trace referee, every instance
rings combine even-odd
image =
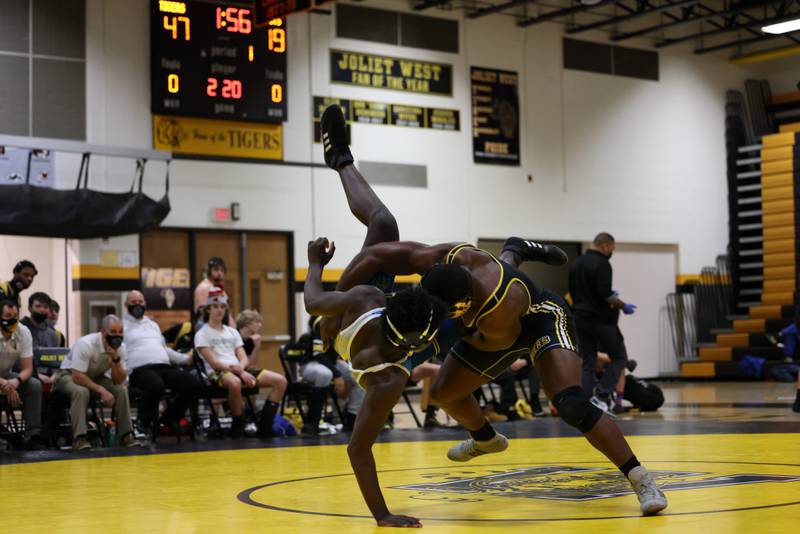
[[[609,414],[612,404],[612,394],[627,361],[627,354],[622,334],[617,325],[620,309],[626,314],[633,314],[636,306],[623,302],[612,288],[612,269],[609,261],[615,249],[614,237],[604,232],[596,236],[590,249],[576,259],[570,267],[569,280],[569,290],[572,297],[583,367],[582,384],[587,395],[593,396],[592,402]],[[611,360],[595,390],[595,371],[598,347],[607,352]]]

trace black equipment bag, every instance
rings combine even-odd
[[[0,234],[79,239],[100,238],[138,233],[157,228],[170,212],[169,193],[169,162],[167,162],[166,191],[163,197],[156,202],[141,191],[146,160],[137,160],[135,178],[128,193],[106,193],[88,189],[89,154],[84,154],[80,167],[77,186],[74,190],[60,190],[29,185],[29,172],[24,185],[0,185]],[[133,190],[138,179],[138,191]]]
[[[655,411],[663,405],[665,399],[662,391],[657,385],[649,383],[642,379],[638,379],[632,375],[626,375],[625,380],[625,387],[623,397],[642,411]]]

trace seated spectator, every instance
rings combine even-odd
[[[52,327],[55,331],[58,337],[59,342],[57,346],[62,347],[66,347],[66,340],[65,336],[57,326],[58,321],[60,313],[60,305],[56,300],[51,298],[50,300],[49,311],[48,325]]]
[[[0,305],[0,395],[5,396],[9,404],[15,409],[22,405],[23,417],[25,425],[24,447],[28,449],[37,449],[44,448],[41,435],[42,385],[33,375],[33,351],[32,338],[29,329],[17,321],[19,310],[17,304],[11,300],[2,300]],[[13,372],[13,367],[19,364],[19,373]]]
[[[25,317],[21,322],[31,331],[34,349],[42,347],[59,347],[64,338],[60,339],[55,329],[49,323],[51,298],[44,292],[35,292],[29,297],[28,304],[29,316]]]
[[[286,377],[276,373],[248,366],[248,360],[244,350],[242,337],[237,330],[222,323],[227,313],[227,298],[221,288],[211,288],[207,296],[205,324],[195,334],[195,347],[204,359],[205,367],[211,381],[228,390],[228,400],[233,420],[231,430],[231,437],[238,438],[243,437],[244,431],[242,388],[263,387],[271,387],[270,393],[265,402],[258,421],[258,436],[264,438],[273,437],[272,423],[287,386]]]
[[[141,394],[138,405],[137,415],[138,423],[143,431],[150,432],[158,414],[159,404],[167,388],[174,392],[174,398],[161,417],[161,424],[177,432],[180,428],[179,422],[189,408],[197,404],[197,398],[202,388],[202,383],[196,375],[181,369],[179,365],[192,365],[192,353],[184,354],[168,348],[157,324],[145,315],[146,309],[146,300],[141,292],[135,290],[128,293],[125,304],[127,312],[124,317],[125,345],[127,356],[126,368],[130,373],[130,385],[140,390]]]
[[[0,300],[10,300],[16,303],[18,310],[22,305],[20,296],[21,292],[30,287],[35,277],[38,273],[33,263],[28,260],[22,260],[17,263],[13,269],[13,279],[7,282],[0,282]]]
[[[125,369],[126,352],[123,342],[124,324],[116,315],[107,315],[102,319],[100,332],[87,335],[78,340],[61,365],[61,372],[56,382],[56,390],[70,398],[70,414],[73,437],[73,449],[78,450],[90,449],[91,445],[87,438],[87,426],[86,417],[91,394],[98,395],[105,406],[113,407],[120,445],[130,447],[142,445],[134,436],[130,415],[128,391],[124,384],[127,378],[127,373]]]
[[[22,319],[21,323],[27,327],[31,333],[32,337],[34,350],[44,347],[49,348],[62,346],[63,337],[59,338],[58,334],[48,321],[49,317],[50,305],[51,300],[47,294],[42,292],[36,292],[29,297],[28,306],[30,315]],[[42,373],[36,375],[48,391],[54,383],[55,377]]]
[[[239,332],[243,340],[243,347],[248,359],[248,366],[253,367],[257,367],[257,354],[261,344],[261,336],[260,332],[263,325],[263,319],[259,312],[254,310],[245,310],[236,316],[236,328]]]

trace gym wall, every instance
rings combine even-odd
[[[353,124],[353,149],[357,159],[427,166],[427,189],[377,186],[378,193],[398,218],[402,238],[433,242],[501,238],[511,234],[560,241],[582,241],[605,229],[624,242],[678,245],[678,272],[692,274],[725,250],[727,235],[724,136],[724,94],[727,89],[742,87],[745,79],[753,75],[770,78],[769,65],[735,66],[722,57],[696,56],[688,52],[660,51],[660,81],[656,82],[562,69],[562,25],[543,24],[522,30],[507,16],[492,16],[468,21],[461,12],[428,11],[426,15],[459,20],[460,53],[454,54],[335,37],[335,16],[297,13],[289,18],[288,121],[284,126],[284,160],[322,163],[322,145],[312,144],[311,96],[330,96],[455,109],[460,111],[461,131],[453,132]],[[242,219],[225,227],[249,229],[290,230],[296,232],[295,265],[305,267],[305,241],[318,234],[337,240],[337,255],[331,267],[343,268],[360,246],[365,231],[349,213],[335,173],[326,169],[277,165],[175,161],[171,175],[173,211],[164,225],[186,227],[221,227],[210,221],[212,208],[240,202]],[[87,0],[86,93],[86,142],[141,148],[152,147],[150,108],[148,3],[144,0]],[[471,150],[469,66],[514,70],[520,74],[522,165],[516,168],[473,164]],[[328,51],[332,48],[441,62],[453,65],[454,86],[452,98],[330,84]],[[126,190],[134,173],[130,162],[93,160],[90,184],[100,189]],[[62,188],[74,182],[79,158],[59,156],[56,170]],[[162,169],[149,168],[145,189],[152,196],[162,195]],[[396,10],[407,9],[406,1],[369,2],[369,6]],[[606,42],[604,34],[581,37]]]

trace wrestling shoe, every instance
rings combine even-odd
[[[486,454],[502,452],[508,448],[508,441],[506,437],[498,433],[488,441],[477,441],[472,438],[463,441],[455,445],[448,450],[447,455],[450,460],[460,462],[465,462],[482,455]]]
[[[518,257],[520,263],[524,261],[539,261],[554,266],[564,265],[568,260],[568,256],[563,250],[556,246],[551,244],[543,244],[536,242],[522,239],[518,237],[510,237],[504,242],[502,252],[510,251]]]
[[[662,490],[657,485],[652,475],[642,466],[637,466],[629,472],[628,478],[640,502],[640,508],[643,515],[654,515],[667,507],[668,503],[666,498]]]
[[[610,404],[610,399],[602,398],[596,395],[590,398],[590,402],[595,406],[601,410],[612,419],[616,419],[616,415],[614,413],[611,409]]]
[[[345,118],[339,105],[334,104],[328,107],[323,114],[320,121],[322,143],[324,150],[324,158],[327,165],[334,170],[338,170],[354,161],[349,148]]]

